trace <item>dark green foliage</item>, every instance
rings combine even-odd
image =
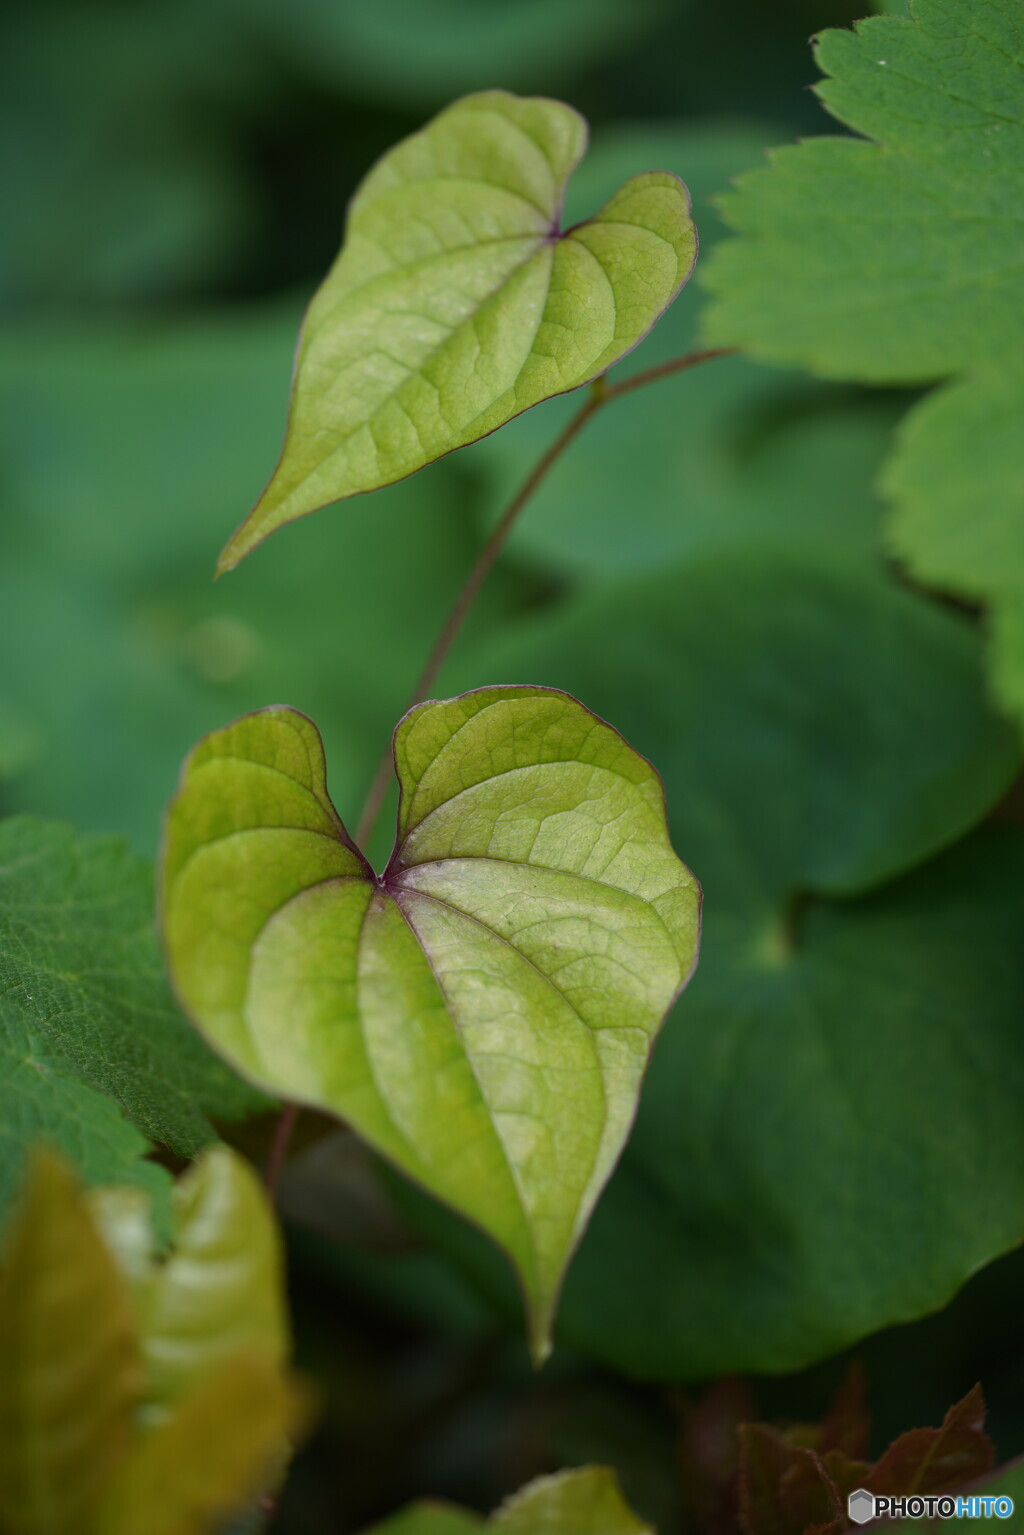
[[[151,1189],[161,1181],[158,1167],[133,1160],[148,1149],[144,1136],[183,1156],[193,1155],[215,1135],[209,1115],[231,1121],[268,1102],[239,1081],[202,1044],[172,1001],[152,924],[152,869],[116,838],[76,839],[68,827],[24,817],[0,822],[0,1049],[3,1055],[1,1125],[7,1146],[0,1167],[0,1197],[5,1203],[20,1175],[23,1147],[36,1139],[54,1140],[94,1182],[138,1181]]]

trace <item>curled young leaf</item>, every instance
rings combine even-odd
[[[176,1185],[172,1197],[174,1240],[169,1256],[154,1268],[141,1310],[142,1349],[149,1374],[148,1391],[154,1417],[160,1417],[223,1358],[248,1350],[281,1367],[288,1353],[288,1332],[279,1234],[262,1187],[247,1163],[225,1146],[209,1148]]]
[[[283,524],[337,500],[397,481],[454,449],[477,440],[535,404],[596,378],[640,341],[690,276],[697,252],[687,189],[674,173],[652,171],[631,177],[596,215],[562,232],[558,224],[566,185],[586,146],[586,122],[559,101],[487,91],[461,99],[384,156],[365,179],[351,204],[342,252],[311,304],[300,337],[285,446],[271,483],[221,555],[220,570],[231,569],[260,541]]]
[[[651,765],[573,698],[552,689],[511,687],[486,689],[412,709],[396,729],[394,748],[401,793],[397,846],[379,880],[349,837],[326,793],[322,743],[311,721],[280,707],[249,715],[205,739],[190,756],[168,818],[162,877],[164,935],[172,976],[184,1005],[210,1042],[245,1075],[298,1101],[335,1112],[401,1169],[483,1228],[512,1258],[526,1294],[535,1355],[544,1357],[563,1271],[628,1135],[653,1038],[696,963],[700,889],[669,844],[661,783]]]

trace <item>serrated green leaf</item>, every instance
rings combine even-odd
[[[26,1144],[44,1134],[52,1135],[87,1178],[108,1181],[139,1181],[153,1190],[166,1182],[157,1168],[133,1167],[134,1159],[147,1149],[143,1134],[188,1155],[215,1136],[207,1114],[237,1118],[264,1101],[206,1048],[179,1012],[167,988],[154,931],[151,870],[116,838],[76,838],[68,826],[20,817],[0,823],[0,1058],[3,1098],[2,1135],[11,1145],[0,1192],[8,1193]]]
[[[172,1198],[172,1251],[153,1270],[140,1307],[142,1352],[148,1373],[147,1396],[151,1418],[157,1418],[194,1388],[215,1364],[228,1355],[260,1352],[278,1366],[287,1356],[289,1340],[279,1233],[262,1187],[247,1163],[226,1147],[214,1147],[176,1184]]]
[[[915,0],[913,18],[869,18],[850,31],[828,30],[819,40],[815,58],[829,78],[817,88],[824,104],[841,122],[879,142],[823,137],[775,152],[770,168],[749,172],[721,202],[726,218],[742,238],[721,245],[705,269],[705,280],[717,299],[707,315],[706,334],[716,344],[742,344],[768,360],[806,365],[829,377],[918,383],[1018,353],[1024,337],[1024,320],[1018,294],[1019,229],[1015,213],[1024,161],[1024,36],[1017,0]]]
[[[216,1535],[229,1515],[239,1512],[273,1480],[286,1456],[288,1443],[306,1416],[304,1398],[263,1352],[241,1353],[222,1361],[184,1400],[167,1422],[142,1438],[111,1490],[97,1523],[97,1535]]]
[[[275,708],[243,719],[201,742],[189,760],[169,815],[162,873],[164,936],[177,992],[205,1035],[239,1070],[291,1098],[335,1112],[407,1173],[481,1226],[512,1258],[527,1297],[534,1351],[544,1355],[562,1274],[628,1133],[651,1041],[696,960],[698,887],[667,842],[660,780],[617,734],[565,694],[534,688],[490,688],[412,710],[395,731],[395,758],[401,791],[398,842],[379,882],[350,840],[326,794],[323,750],[314,725],[295,711]]]
[[[876,142],[821,137],[778,152],[769,168],[746,175],[721,204],[740,237],[719,248],[704,271],[715,298],[704,330],[713,343],[742,345],[766,361],[802,364],[825,376],[879,382],[927,382],[957,374],[962,378],[914,409],[884,481],[896,505],[891,543],[917,577],[992,606],[994,689],[1006,708],[1024,720],[1024,552],[1018,511],[1024,478],[1024,374],[1019,361],[1024,341],[1024,309],[1019,300],[1019,204],[1024,181],[1024,28],[1017,0],[915,0],[909,17],[870,18],[849,31],[823,33],[816,58],[827,75],[818,92],[835,117]]]
[[[639,1520],[626,1504],[614,1472],[602,1467],[586,1467],[538,1479],[506,1502],[492,1517],[490,1524],[496,1530],[508,1531],[510,1535],[654,1535],[649,1526]]]
[[[889,546],[919,581],[987,605],[993,693],[1009,714],[1024,722],[1024,451],[1024,371],[1018,358],[1003,368],[982,371],[937,391],[910,413],[885,470],[883,484],[895,507],[888,529]]]
[[[130,1303],[113,1260],[95,1226],[77,1182],[62,1160],[50,1152],[36,1154],[22,1205],[9,1232],[0,1270],[0,1524],[7,1535],[63,1535],[88,1528],[105,1482],[127,1448],[142,1381]]]
[[[586,124],[572,109],[556,101],[491,91],[465,97],[383,157],[365,179],[351,204],[342,253],[310,306],[300,340],[283,456],[266,491],[221,555],[220,570],[230,569],[276,527],[336,500],[392,483],[456,448],[475,441],[531,406],[599,376],[642,338],[685,283],[696,257],[696,240],[686,187],[671,173],[652,171],[630,177],[596,215],[561,232],[558,222],[567,179],[585,150]]]
[[[170,1185],[170,1175],[161,1167],[146,1159],[152,1147],[110,1098],[83,1083],[73,1065],[59,1055],[41,1030],[32,1028],[0,996],[0,1213],[5,1212],[23,1171],[27,1147],[44,1141],[59,1148],[88,1183],[133,1183],[164,1201]]]
[[[558,1336],[630,1373],[660,1378],[792,1369],[890,1323],[909,1320],[942,1306],[968,1275],[1024,1236],[1024,1144],[1019,1106],[1024,1081],[1018,1022],[1024,995],[1018,893],[1024,870],[1020,841],[1004,830],[981,835],[874,896],[866,893],[954,841],[999,799],[1020,758],[1011,731],[985,707],[977,636],[968,622],[884,581],[756,555],[718,559],[622,591],[593,592],[561,616],[472,663],[577,689],[623,725],[664,771],[676,844],[688,850],[707,890],[703,960],[695,983],[658,1044],[629,1146],[569,1274]],[[439,1240],[482,1268],[449,1217]]]
[[[615,1473],[603,1467],[588,1466],[538,1478],[502,1504],[488,1521],[447,1505],[419,1502],[369,1531],[365,1535],[468,1535],[485,1530],[506,1531],[511,1535],[655,1535],[650,1526],[640,1521],[625,1502]]]

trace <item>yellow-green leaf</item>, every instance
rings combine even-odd
[[[278,1366],[287,1358],[289,1339],[279,1234],[263,1188],[245,1160],[223,1145],[209,1148],[175,1186],[171,1199],[173,1224],[172,1248],[164,1260],[154,1260],[145,1197],[130,1189],[104,1190],[93,1196],[108,1240],[117,1251],[123,1270],[136,1286],[141,1324],[141,1346],[147,1373],[147,1418],[155,1422],[200,1381],[213,1364],[247,1349],[260,1352]]]
[[[126,1449],[142,1379],[128,1294],[72,1172],[55,1154],[43,1151],[34,1158],[24,1199],[15,1216],[0,1270],[0,1528],[8,1535],[78,1535],[86,1530],[106,1480]]]
[[[699,889],[668,841],[662,785],[651,765],[577,701],[555,689],[489,688],[411,710],[395,732],[395,759],[401,790],[398,841],[380,880],[347,835],[327,795],[322,744],[313,723],[291,709],[266,709],[206,738],[190,757],[169,816],[162,871],[164,933],[172,974],[183,1003],[212,1044],[248,1077],[294,1099],[336,1113],[405,1172],[483,1228],[514,1260],[527,1298],[534,1351],[544,1356],[563,1272],[628,1136],[653,1038],[694,966],[698,941]]]
[[[504,1532],[508,1535],[654,1535],[652,1528],[638,1519],[624,1500],[614,1472],[602,1467],[584,1467],[537,1479],[509,1499],[486,1521],[452,1506],[424,1501],[410,1506],[365,1535],[471,1535],[491,1530]]]
[[[624,1501],[615,1473],[603,1467],[586,1467],[538,1479],[505,1503],[491,1519],[493,1528],[511,1535],[654,1535],[650,1526],[640,1521]]]
[[[289,421],[282,457],[268,487],[221,556],[220,569],[229,569],[273,530],[330,502],[394,482],[458,447],[475,441],[531,406],[599,376],[640,341],[689,277],[697,252],[687,189],[674,173],[651,171],[631,177],[596,215],[563,231],[559,221],[566,185],[586,146],[586,122],[559,101],[487,91],[461,99],[384,156],[365,179],[351,204],[342,252],[309,308],[300,338]]]
[[[301,1427],[307,1412],[302,1394],[263,1352],[241,1353],[221,1362],[164,1424],[142,1438],[110,1493],[98,1523],[98,1535],[215,1535],[226,1517],[242,1509],[276,1478],[287,1456],[289,1442]]]

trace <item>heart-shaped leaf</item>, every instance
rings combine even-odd
[[[451,450],[477,440],[540,401],[596,378],[641,340],[692,272],[697,246],[687,189],[675,174],[654,171],[631,177],[596,215],[562,232],[558,224],[567,181],[586,148],[586,123],[562,102],[489,91],[463,98],[385,155],[363,182],[351,204],[342,252],[309,308],[300,339],[283,457],[265,492],[221,555],[220,569],[230,569],[275,528],[336,500],[395,482]]]
[[[563,1271],[629,1132],[653,1036],[696,963],[700,890],[669,844],[661,780],[618,734],[568,695],[548,688],[490,688],[414,708],[397,726],[394,748],[401,793],[397,846],[380,880],[351,841],[327,796],[322,743],[310,720],[281,707],[245,717],[202,741],[190,758],[169,815],[163,866],[163,926],[172,975],[186,1009],[213,1045],[245,1075],[299,1101],[335,1112],[408,1174],[482,1227],[512,1257],[527,1297],[534,1351],[544,1357]]]

